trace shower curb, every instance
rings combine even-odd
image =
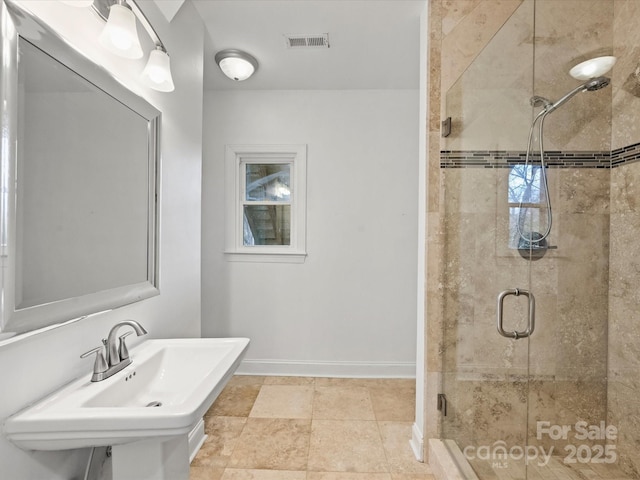
[[[429,464],[432,470],[433,474],[437,480],[479,480],[479,478],[473,470],[458,447],[456,443],[450,440],[444,441],[437,439],[429,439]]]

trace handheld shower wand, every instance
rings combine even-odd
[[[610,84],[610,78],[602,76],[588,80],[559,99],[557,101],[545,106],[545,110],[547,114],[550,113],[560,107],[578,93],[589,91],[594,91],[602,89]]]
[[[552,102],[544,97],[536,96],[531,97],[530,104],[534,107],[544,107],[534,119],[530,129],[525,160],[525,172],[527,171],[531,154],[533,134],[536,125],[539,121],[539,145],[540,157],[541,179],[544,191],[547,208],[547,227],[542,234],[535,232],[529,232],[525,234],[522,230],[521,222],[520,218],[516,224],[517,230],[520,238],[530,245],[534,244],[539,245],[548,237],[551,231],[552,223],[552,209],[545,164],[543,138],[543,131],[544,121],[547,115],[551,113],[567,102],[577,94],[582,92],[591,91],[596,91],[606,87],[610,84],[610,78],[601,76],[595,78],[591,78],[572,90],[556,101]],[[523,209],[523,201],[519,201],[519,211],[521,216]],[[534,233],[537,233],[535,240]]]

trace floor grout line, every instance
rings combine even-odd
[[[242,407],[246,413],[240,416],[230,415],[221,408],[216,415],[205,415],[209,418],[220,417],[231,417],[244,419],[242,426],[235,435],[232,446],[228,451],[228,453],[221,462],[223,466],[219,467],[211,465],[211,468],[216,470],[220,476],[202,477],[195,477],[198,479],[216,480],[236,478],[261,480],[266,479],[272,480],[278,471],[285,472],[282,470],[265,470],[261,473],[256,473],[257,477],[254,477],[249,471],[253,469],[239,468],[230,465],[230,461],[236,452],[239,445],[240,438],[242,437],[251,421],[259,418],[265,420],[279,420],[283,421],[292,420],[307,424],[309,429],[304,453],[305,463],[304,461],[305,470],[297,470],[295,471],[305,475],[294,475],[297,480],[315,478],[326,480],[340,479],[367,480],[367,477],[373,475],[374,472],[367,473],[363,471],[359,474],[338,469],[340,471],[321,471],[309,470],[312,451],[312,441],[314,429],[314,423],[317,427],[318,422],[325,421],[330,422],[337,426],[340,425],[346,426],[347,423],[353,422],[353,425],[370,425],[369,435],[375,431],[375,437],[371,436],[369,437],[381,450],[382,457],[377,457],[384,460],[381,465],[379,462],[375,469],[379,470],[384,467],[384,472],[376,473],[376,478],[390,480],[395,479],[394,475],[401,475],[397,478],[416,480],[433,480],[433,476],[429,474],[408,474],[405,476],[398,472],[392,472],[392,467],[391,463],[393,459],[392,452],[386,448],[383,432],[383,427],[382,423],[397,424],[411,424],[411,420],[381,420],[380,413],[374,407],[374,395],[371,388],[379,389],[384,386],[388,388],[394,384],[356,381],[352,384],[347,380],[341,380],[323,382],[319,385],[316,378],[312,378],[310,382],[281,381],[273,380],[273,383],[266,383],[263,378],[261,383],[257,378],[255,385],[251,380],[234,382],[231,386],[247,386],[246,391],[251,394],[251,390],[250,386],[254,386],[258,390],[253,392],[250,402],[245,403]],[[360,394],[349,396],[357,402],[361,402],[363,398],[366,399],[366,408],[370,408],[372,412],[372,418],[368,418],[370,414],[363,415],[367,418],[349,418],[348,415],[359,416],[357,407],[348,411],[345,418],[329,418],[325,419],[317,418],[320,404],[318,402],[320,387],[335,388],[334,394],[341,389],[348,389],[354,387],[363,388]],[[289,387],[293,386],[308,387],[312,387],[311,395],[306,397],[302,395],[302,401],[310,401],[310,418],[288,418],[285,416],[282,418],[275,418],[269,417],[269,409],[272,408],[271,412],[278,413],[280,407],[273,408],[268,405],[269,397],[262,398],[260,394],[267,390],[271,390],[271,402],[274,398],[280,401],[276,393],[277,389],[262,389],[268,385],[271,387]],[[327,410],[323,410],[323,414],[332,417],[332,408],[341,408],[339,396],[329,397]],[[260,397],[262,403],[260,408],[261,412],[267,416],[264,417],[250,417],[255,410],[256,403]],[[220,402],[233,402],[242,404],[242,399],[234,399],[230,397],[224,398],[224,389],[219,398]],[[296,405],[292,405],[290,409],[293,413],[290,415],[296,415],[296,412],[304,411],[304,407],[300,407],[301,403]],[[385,404],[389,402],[383,395],[382,400],[384,408],[390,408]],[[197,471],[204,471],[208,467],[204,466],[196,466]],[[391,449],[395,443],[398,443],[393,436],[390,439]],[[233,393],[240,394],[246,393],[240,389],[236,389]],[[398,434],[391,429],[387,434],[392,435]],[[224,428],[224,423],[221,422],[217,424],[220,428]],[[374,426],[370,424],[375,421],[375,430],[372,430]],[[287,409],[283,407],[282,411],[286,413]],[[212,469],[211,475],[217,475]],[[247,461],[246,466],[252,463]],[[335,416],[340,417],[339,412]],[[226,438],[224,442],[230,442]],[[321,461],[318,465],[323,465]],[[289,474],[285,475],[289,479]]]

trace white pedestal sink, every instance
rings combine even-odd
[[[202,339],[147,340],[131,351],[132,364],[108,379],[98,382],[90,382],[90,374],[70,384],[7,420],[4,427],[5,435],[17,446],[30,450],[59,450],[100,446],[112,446],[113,475],[116,480],[189,480],[188,434],[212,404],[236,369],[248,346],[249,338]]]

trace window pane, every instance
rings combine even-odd
[[[246,164],[246,201],[290,201],[290,164]]]
[[[541,193],[541,184],[540,167],[529,165],[514,165],[511,169],[508,181],[508,199],[509,203],[540,203]]]
[[[291,210],[290,205],[244,205],[244,228],[243,243],[245,246],[258,245],[290,245]]]

